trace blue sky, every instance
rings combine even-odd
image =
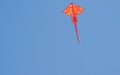
[[[119,2],[118,0],[114,1],[110,0],[58,0],[1,0],[0,3],[0,75],[120,75],[120,34],[120,24],[119,20],[120,18],[120,14],[119,16],[120,11],[118,7],[120,7]],[[78,27],[80,39],[80,45],[78,44],[75,33],[74,27],[71,21],[69,16],[67,16],[62,12],[63,10],[70,2],[74,2],[75,4],[79,5],[84,8],[84,10],[82,14],[78,16],[79,20],[78,21]]]

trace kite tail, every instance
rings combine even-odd
[[[74,23],[75,31],[76,31],[76,35],[79,45],[80,43],[78,32],[77,25],[78,24]]]

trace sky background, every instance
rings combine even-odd
[[[120,8],[119,10],[120,5],[120,1],[118,0],[63,0],[0,0],[0,75],[120,75]],[[78,16],[79,20],[78,21],[78,27],[80,39],[80,45],[78,44],[77,39],[75,33],[74,27],[69,16],[63,14],[63,10],[70,2],[74,2],[75,4],[79,5],[84,8],[84,10],[82,14]]]

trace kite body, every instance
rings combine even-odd
[[[71,16],[71,20],[74,25],[76,33],[76,38],[77,36],[78,43],[80,43],[78,32],[77,24],[78,20],[78,19],[77,15],[82,13],[83,10],[84,9],[79,6],[73,3],[71,3],[63,10],[65,11],[63,11],[66,15]]]

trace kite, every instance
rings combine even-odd
[[[73,3],[70,3],[63,11],[63,13],[69,16],[71,16],[71,20],[74,25],[75,31],[76,31],[76,35],[78,42],[79,44],[80,42],[78,32],[77,24],[78,20],[78,19],[77,15],[82,13],[83,12],[83,8]]]

